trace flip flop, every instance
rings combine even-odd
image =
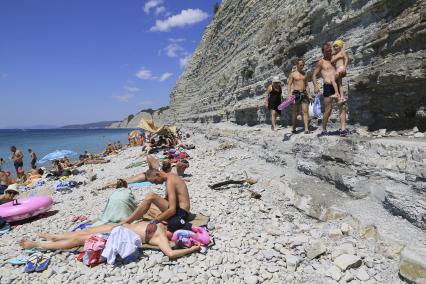
[[[22,265],[26,264],[28,260],[28,256],[24,255],[19,255],[16,257],[8,260],[7,262],[13,265]]]
[[[35,269],[36,272],[40,272],[46,270],[50,262],[50,259],[49,258],[41,257],[38,262],[37,267]]]
[[[4,234],[10,231],[11,228],[9,224],[6,223],[0,230],[0,234]]]
[[[28,260],[25,265],[24,272],[29,273],[31,273],[35,271],[37,266],[37,264],[41,257],[37,255],[32,255]]]

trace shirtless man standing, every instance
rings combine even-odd
[[[292,133],[296,133],[296,122],[297,112],[300,107],[302,108],[305,134],[309,134],[310,132],[308,126],[309,115],[308,111],[309,103],[313,100],[308,86],[307,79],[307,74],[303,70],[305,63],[303,59],[299,58],[296,62],[296,70],[291,73],[288,78],[288,83],[287,90],[288,98],[294,95],[295,99],[295,103],[292,107]]]
[[[173,232],[180,229],[191,230],[192,226],[188,221],[190,209],[190,200],[187,187],[184,181],[178,176],[172,173],[167,173],[154,169],[149,169],[145,174],[148,181],[158,184],[166,183],[166,191],[165,198],[163,198],[153,192],[149,193],[139,205],[137,209],[127,218],[119,223],[122,224],[128,224],[143,217],[149,210],[158,212],[154,220],[150,222],[157,224],[166,221],[168,231]],[[150,206],[154,205],[153,208]]]
[[[15,169],[16,170],[17,178],[21,179],[24,174],[23,167],[23,159],[24,157],[21,151],[14,146],[11,146],[10,151],[11,149],[12,155],[11,159],[13,160]]]
[[[325,108],[323,117],[322,126],[323,130],[321,135],[328,135],[327,126],[329,118],[331,114],[332,108],[332,95],[336,93],[333,87],[332,83],[334,80],[336,75],[336,71],[334,67],[331,63],[332,53],[332,47],[330,43],[323,43],[322,48],[323,58],[319,61],[313,73],[312,77],[314,88],[315,93],[320,93],[320,88],[317,81],[317,77],[320,73],[324,81],[323,92]],[[344,137],[348,134],[346,128],[346,115],[345,104],[338,104],[339,110],[340,136]]]

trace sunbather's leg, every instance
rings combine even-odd
[[[147,180],[145,174],[146,173],[142,173],[131,177],[127,179],[126,180],[127,183],[130,184],[128,183],[142,182]]]
[[[153,204],[152,203],[147,213],[150,216],[154,218],[159,214],[161,214],[162,211],[155,205]]]
[[[147,162],[150,170],[151,169],[159,170],[160,166],[160,162],[157,159],[156,160],[154,156],[150,155],[147,156]]]
[[[76,236],[75,238],[71,239],[56,241],[39,242],[27,240],[22,240],[19,242],[21,247],[27,249],[36,248],[43,248],[53,250],[69,249],[77,247],[83,245],[85,240],[91,235],[87,235]]]
[[[91,227],[89,227],[83,230],[72,232],[66,232],[61,234],[57,234],[41,233],[37,235],[40,237],[49,240],[54,241],[69,240],[75,238],[80,238],[78,237],[89,235],[101,233],[107,233],[111,232],[113,228],[118,225],[112,224],[106,224],[104,225],[97,226]]]
[[[168,207],[168,202],[167,200],[152,192],[150,192],[138,206],[136,210],[126,219],[121,222],[122,223],[132,223],[132,222],[141,218],[147,213],[153,203],[155,205],[161,210],[159,211],[164,212]]]

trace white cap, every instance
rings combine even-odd
[[[18,187],[16,183],[9,185],[5,191],[5,193],[12,192],[19,194]]]
[[[272,80],[272,83],[277,83],[275,82],[281,83],[281,81],[279,77],[280,76],[274,76]]]

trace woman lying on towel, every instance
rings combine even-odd
[[[38,248],[42,248],[52,250],[60,250],[71,249],[76,247],[83,246],[85,241],[95,234],[100,234],[111,233],[111,231],[120,225],[114,224],[107,224],[99,226],[90,227],[80,231],[73,232],[69,232],[62,234],[58,234],[40,233],[38,236],[49,241],[40,242],[27,240],[20,240],[20,246],[25,249]],[[138,235],[143,243],[159,247],[163,253],[171,259],[178,258],[183,256],[200,250],[200,246],[194,246],[190,248],[173,250],[170,245],[166,234],[167,230],[163,224],[153,224],[146,222],[142,222],[135,224],[123,224],[122,226],[127,229]]]

